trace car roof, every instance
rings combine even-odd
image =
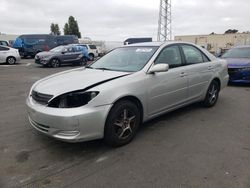
[[[171,44],[188,44],[195,45],[195,44],[187,42],[179,41],[167,41],[163,42],[151,42],[137,43],[126,45],[125,44],[125,48],[127,46],[136,46],[134,47],[139,46],[137,47],[142,46],[152,46],[159,47],[163,45],[165,46]]]
[[[127,45],[124,46],[154,46],[158,47],[162,45],[163,44],[165,43],[163,42],[144,42],[140,43],[136,43]]]

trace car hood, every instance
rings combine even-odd
[[[56,96],[69,92],[74,91],[85,89],[89,89],[96,86],[104,83],[127,75],[132,73],[123,72],[111,71],[102,70],[90,69],[89,69],[82,68],[78,69],[67,71],[50,76],[43,79],[39,81],[33,86],[33,90],[34,90],[40,93],[53,95]]]
[[[250,67],[250,58],[224,58],[226,59],[228,64],[228,68],[239,68],[246,67]]]

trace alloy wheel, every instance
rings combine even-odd
[[[16,60],[14,59],[16,58],[10,57],[7,59],[7,63],[11,65],[15,64]]]
[[[119,114],[118,114],[114,121],[114,128],[116,136],[120,139],[126,139],[132,134],[133,134],[134,129],[136,124],[136,118],[135,114],[131,111],[127,109],[125,109]]]
[[[208,92],[209,98],[209,102],[210,104],[214,104],[216,102],[218,95],[218,87],[217,89],[215,84],[211,85],[211,86]]]
[[[54,59],[51,61],[51,65],[54,69],[55,68],[59,67],[60,64],[58,59]]]

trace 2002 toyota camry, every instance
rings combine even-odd
[[[202,101],[205,106],[210,107],[215,105],[219,95],[219,91],[227,85],[228,79],[227,64],[225,60],[220,60],[216,58],[204,49],[190,43],[170,42],[164,43],[144,43],[117,48],[86,68],[80,68],[59,73],[45,78],[37,82],[32,86],[27,101],[29,119],[32,126],[39,131],[58,139],[71,142],[77,142],[103,138],[106,143],[113,146],[120,146],[129,143],[135,136],[138,128],[140,124],[146,121],[162,114],[195,102]]]

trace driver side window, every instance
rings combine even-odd
[[[168,64],[170,68],[178,67],[182,65],[182,61],[180,51],[178,46],[169,46],[171,47],[167,47],[163,49],[158,57],[155,62],[155,64]]]

